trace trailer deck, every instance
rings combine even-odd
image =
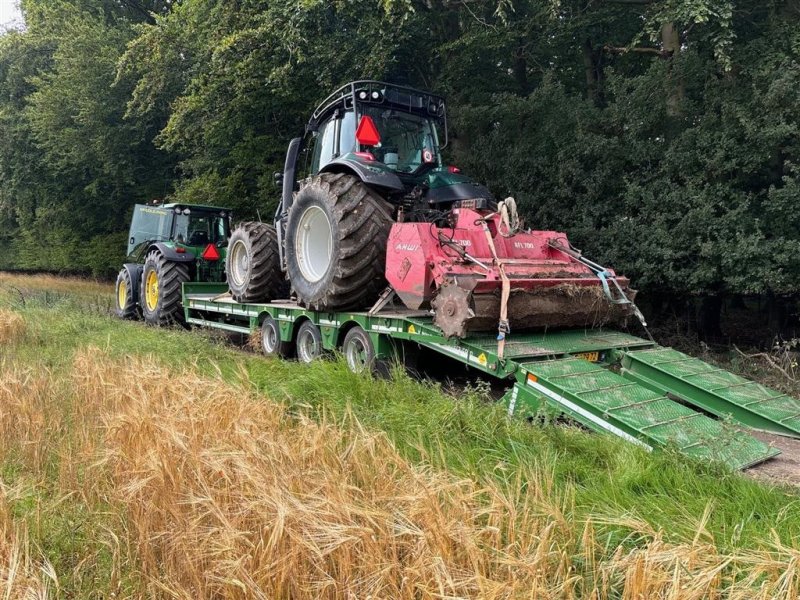
[[[249,334],[257,330],[268,315],[278,324],[281,341],[293,343],[300,324],[309,321],[318,328],[324,349],[337,350],[349,330],[359,326],[370,336],[379,360],[395,359],[401,344],[423,346],[509,384],[503,399],[510,416],[535,417],[546,407],[553,408],[592,430],[615,435],[646,449],[671,448],[697,459],[720,461],[738,470],[775,457],[780,452],[752,436],[746,428],[760,429],[800,438],[800,401],[691,357],[627,333],[601,329],[511,333],[506,343],[503,359],[496,354],[497,343],[493,335],[471,335],[463,339],[445,339],[426,312],[387,308],[374,314],[367,312],[320,312],[308,310],[288,300],[261,304],[234,303],[223,284],[184,283],[184,314],[188,323]]]

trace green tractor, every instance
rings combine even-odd
[[[447,119],[444,99],[432,93],[378,81],[354,81],[338,89],[317,107],[306,126],[306,136],[290,140],[283,173],[276,173],[276,181],[283,189],[275,217],[275,226],[243,222],[231,235],[228,258],[228,282],[233,298],[240,303],[285,298],[287,279],[299,304],[319,310],[342,310],[370,306],[387,286],[384,274],[390,228],[397,222],[438,222],[455,206],[492,207],[497,205],[489,190],[442,163],[441,150],[447,145]],[[269,239],[262,252],[250,233]]]
[[[287,279],[298,305],[318,311],[376,310],[398,298],[409,310],[428,310],[446,337],[464,337],[468,331],[496,331],[499,342],[514,328],[593,327],[608,323],[623,323],[634,310],[628,281],[571,249],[565,232],[525,230],[512,197],[497,201],[489,190],[443,161],[442,150],[447,146],[448,131],[445,99],[430,92],[378,81],[354,81],[333,92],[315,109],[306,127],[306,135],[290,141],[283,173],[275,176],[283,191],[272,226],[260,223],[241,223],[231,235],[227,260],[228,283],[233,300],[240,303],[285,299]],[[262,340],[276,339],[273,331],[263,331]],[[320,332],[314,329],[315,344],[319,346]],[[275,329],[276,324],[266,320],[264,327]]]
[[[230,231],[231,216],[229,209],[207,206],[180,204],[135,205],[130,229],[127,251],[129,259],[118,274],[116,285],[116,313],[120,318],[135,319],[142,317],[148,324],[161,325],[183,321],[181,299],[182,283],[190,281],[207,282],[225,282],[224,262]]]

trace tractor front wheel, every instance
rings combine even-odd
[[[227,281],[234,301],[242,303],[271,301],[288,295],[288,287],[280,267],[276,229],[272,226],[258,222],[244,222],[237,226],[229,238],[226,260]]]
[[[163,326],[174,322],[184,323],[181,301],[181,291],[182,283],[189,281],[189,269],[187,264],[167,260],[159,251],[155,250],[148,253],[144,263],[141,290],[141,308],[144,319],[148,324]]]
[[[361,308],[374,303],[386,285],[384,274],[388,236],[392,223],[391,207],[380,195],[355,176],[342,173],[326,173],[313,177],[296,195],[289,214],[286,228],[285,251],[289,279],[300,303],[318,310]]]
[[[118,275],[116,283],[116,302],[115,313],[119,318],[132,320],[139,317],[139,312],[134,291],[134,287],[132,279],[128,270],[123,268]]]

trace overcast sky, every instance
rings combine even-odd
[[[0,32],[9,25],[21,22],[21,15],[18,6],[18,0],[0,0]]]

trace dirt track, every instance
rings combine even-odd
[[[796,486],[800,486],[800,440],[770,433],[753,432],[754,436],[761,440],[774,446],[781,450],[781,454],[775,458],[747,470],[747,474],[759,479],[776,483],[786,483]]]

